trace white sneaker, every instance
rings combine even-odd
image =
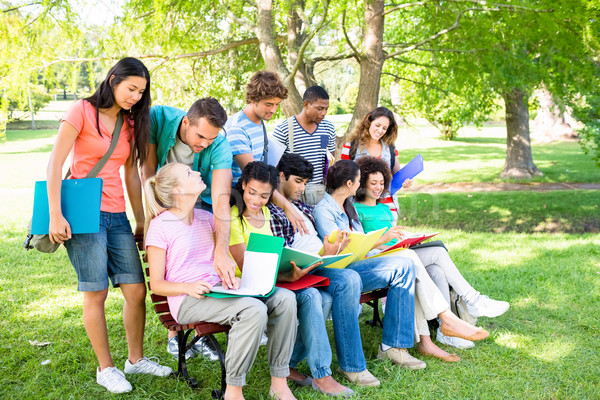
[[[449,337],[444,335],[438,327],[437,334],[436,338],[438,342],[444,344],[460,349],[469,349],[474,347],[476,345],[471,341],[456,337]]]
[[[97,383],[102,386],[106,388],[109,392],[114,393],[124,393],[132,391],[132,387],[125,377],[124,373],[116,367],[106,367],[101,371],[99,366],[97,369]]]
[[[126,361],[125,364],[124,372],[128,374],[149,374],[161,377],[167,376],[173,372],[170,367],[162,366],[156,362],[144,357],[140,359],[134,364],[131,364],[129,360]]]
[[[175,336],[168,340],[167,349],[167,351],[176,358],[178,358],[179,350],[179,345],[177,336]],[[185,353],[185,359],[187,360],[194,356],[196,354],[195,353],[192,348]]]
[[[479,295],[479,297],[475,301],[471,303],[467,303],[467,309],[470,314],[474,317],[488,317],[492,318],[504,314],[509,308],[509,303],[505,301],[499,301],[491,299],[487,296],[483,295]]]

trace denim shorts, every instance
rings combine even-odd
[[[137,248],[129,221],[125,212],[117,213],[101,212],[100,219],[100,229],[99,233],[83,234],[73,234],[71,239],[64,243],[70,260],[78,276],[78,291],[100,291],[108,288],[110,277],[113,287],[117,287],[121,284],[143,283],[145,281],[140,260],[140,255]]]

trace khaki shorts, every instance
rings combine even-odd
[[[302,196],[301,195],[301,199],[305,204],[315,205],[324,198],[324,194],[326,193],[326,189],[324,184],[309,184],[306,188]]]

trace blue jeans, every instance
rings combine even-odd
[[[332,316],[337,358],[341,369],[348,372],[363,372],[366,368],[366,363],[362,347],[358,318],[359,313],[358,309],[362,287],[361,277],[354,271],[350,269],[321,268],[312,273],[329,278],[330,284],[325,289],[333,298]]]
[[[385,315],[383,321],[383,330],[382,343],[395,348],[411,348],[414,344],[414,321],[415,299],[415,273],[413,261],[406,257],[394,256],[384,256],[375,258],[362,260],[351,264],[347,267],[357,272],[362,280],[362,292],[367,292],[382,288],[389,287],[387,297]]]
[[[325,323],[325,320],[331,311],[333,300],[331,295],[324,290],[311,287],[301,290],[295,292],[296,296],[298,321],[299,323],[297,333],[296,341],[290,363],[290,367],[296,367],[305,357],[310,368],[312,376],[317,379],[326,377],[331,375],[331,370],[332,354]]]
[[[66,241],[65,245],[70,260],[78,276],[78,290],[91,292],[104,290],[109,286],[109,277],[114,287],[118,287],[120,283],[128,284],[145,282],[139,255],[130,224],[125,212],[117,213],[101,212],[100,219],[100,229],[98,233],[82,234],[73,234],[71,239]]]

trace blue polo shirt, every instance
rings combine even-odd
[[[264,122],[257,124],[248,118],[243,109],[230,117],[225,125],[225,129],[227,133],[227,139],[231,148],[233,156],[241,154],[250,153],[255,161],[263,161],[264,139]],[[233,178],[232,185],[235,186],[240,177],[242,172],[237,163],[232,161],[231,165]]]
[[[173,107],[159,105],[151,107],[150,114],[151,125],[150,128],[150,143],[156,144],[157,148],[158,169],[166,164],[167,156],[171,148],[175,145],[180,124],[186,112]],[[195,153],[193,165],[190,166],[193,170],[201,172],[201,176],[207,187],[201,194],[201,199],[208,204],[212,204],[211,194],[212,174],[212,170],[226,169],[230,169],[232,165],[233,161],[230,145],[223,135],[220,133],[210,146],[203,150],[199,153]]]

